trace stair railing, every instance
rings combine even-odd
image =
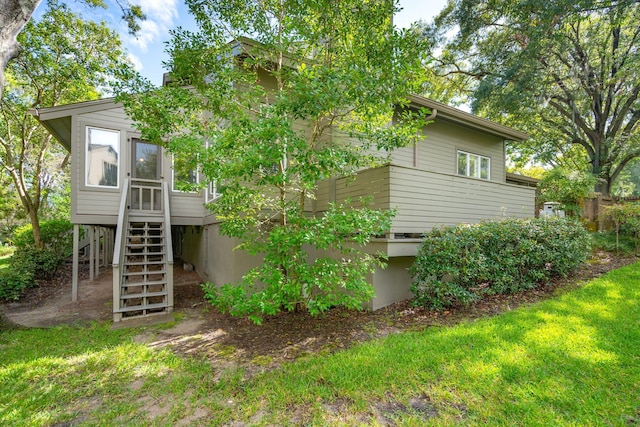
[[[126,226],[128,219],[128,211],[129,179],[125,179],[122,192],[118,216],[117,229],[115,238],[113,262],[113,304],[114,322],[119,322],[122,318],[122,313],[119,312],[120,308],[120,302],[121,282],[123,279],[126,236]]]
[[[163,185],[164,189],[163,194],[164,216],[165,222],[165,238],[167,266],[166,270],[167,286],[167,294],[168,312],[172,312],[174,303],[173,300],[173,266],[174,262],[172,240],[169,197],[168,183],[164,181]]]

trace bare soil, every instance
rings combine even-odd
[[[154,347],[168,347],[180,354],[210,358],[219,373],[229,366],[242,366],[247,368],[247,375],[263,370],[276,367],[285,362],[314,353],[332,352],[368,340],[407,330],[417,330],[432,326],[453,324],[486,316],[490,316],[551,297],[564,290],[577,287],[586,281],[612,270],[637,261],[638,257],[620,257],[602,252],[571,277],[557,280],[520,294],[491,296],[469,307],[460,306],[441,312],[412,307],[409,301],[397,303],[375,312],[355,312],[337,308],[315,318],[301,312],[289,312],[265,318],[263,324],[259,326],[246,319],[233,317],[214,310],[204,299],[197,274],[184,271],[179,263],[174,270],[175,285],[174,294],[176,323],[165,329],[152,327],[144,328],[136,340]],[[96,280],[88,282],[88,267],[80,268],[79,302],[71,303],[71,265],[66,263],[53,281],[41,283],[21,301],[0,306],[0,313],[13,324],[25,327],[45,327],[63,324],[80,324],[111,319],[111,276],[109,268]]]

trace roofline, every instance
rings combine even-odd
[[[506,172],[506,178],[515,181],[531,184],[535,184],[537,185],[540,180],[540,179],[520,174],[513,173],[509,172]]]
[[[44,108],[38,108],[30,109],[29,112],[41,122],[62,117],[69,116],[77,110],[82,109],[86,112],[98,111],[122,106],[122,103],[117,103],[113,97],[112,97],[95,100],[87,101]]]
[[[506,139],[520,142],[529,139],[529,135],[525,133],[480,117],[475,115],[433,100],[426,98],[422,96],[413,94],[409,96],[411,106],[418,107],[426,107],[432,110],[437,110],[436,118],[440,118],[466,126],[474,128],[488,132]]]

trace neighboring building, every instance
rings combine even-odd
[[[109,99],[42,109],[35,113],[39,120],[71,153],[71,219],[76,237],[80,226],[99,227],[103,230],[103,250],[114,266],[114,322],[129,317],[172,311],[173,304],[172,273],[173,254],[193,265],[203,279],[218,284],[234,282],[259,262],[256,258],[233,250],[237,243],[219,234],[219,222],[204,205],[215,200],[215,187],[211,185],[199,193],[180,192],[176,183],[179,179],[195,182],[200,178],[195,174],[179,177],[173,173],[172,158],[161,147],[141,140],[122,106]],[[422,233],[438,226],[477,222],[507,216],[524,218],[534,216],[535,189],[512,177],[508,182],[505,170],[505,140],[524,141],[528,135],[420,96],[411,96],[412,106],[432,109],[434,122],[424,128],[425,138],[415,145],[393,151],[389,164],[361,171],[351,183],[340,177],[319,183],[318,193],[310,209],[320,215],[331,202],[368,195],[373,196],[373,208],[396,209],[397,214],[387,235],[374,240],[369,249],[389,256],[389,268],[375,272],[370,279],[376,290],[376,297],[367,305],[372,310],[412,296],[409,290],[411,279],[407,270],[413,261]],[[77,249],[74,258],[74,298],[77,297]],[[94,233],[90,238],[95,259],[98,239]],[[97,265],[92,263],[92,275]]]

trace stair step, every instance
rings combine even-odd
[[[134,306],[120,308],[117,312],[122,312],[120,313],[127,312],[143,310],[151,310],[155,309],[168,307],[168,303],[164,302],[163,303]]]
[[[166,270],[160,270],[156,271],[151,271],[131,272],[123,271],[123,276],[131,277],[132,276],[153,275],[155,275],[166,274]]]
[[[125,251],[125,256],[163,256],[167,254],[163,251],[155,252],[149,252],[145,251],[141,252],[133,252],[127,251],[126,253]],[[139,248],[142,249],[144,248]]]
[[[162,260],[158,260],[160,261],[150,261],[130,262],[126,262],[125,260],[124,265],[125,267],[130,266],[135,266],[154,265],[161,265],[166,263],[166,261]]]
[[[126,282],[121,284],[121,288],[139,286],[149,286],[162,285],[166,285],[168,281],[164,280],[161,280],[157,281],[153,281],[133,282]]]
[[[121,300],[137,298],[151,297],[166,296],[167,296],[167,291],[163,291],[161,292],[137,293],[138,294],[127,294],[121,295]]]

